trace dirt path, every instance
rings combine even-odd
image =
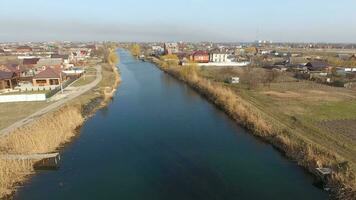
[[[5,136],[12,132],[12,131],[29,123],[37,119],[43,115],[54,110],[63,105],[69,101],[83,94],[97,86],[102,79],[101,66],[96,66],[96,79],[92,82],[88,84],[74,89],[69,91],[69,93],[64,97],[44,108],[32,114],[27,117],[16,122],[6,128],[0,130],[0,138]]]

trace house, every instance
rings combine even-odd
[[[33,86],[43,86],[58,85],[62,82],[63,78],[62,73],[61,71],[50,67],[47,67],[47,68],[39,73],[33,77],[32,82],[33,82]]]
[[[68,65],[70,61],[69,56],[69,55],[54,54],[52,54],[51,57],[53,59],[63,59],[63,64],[64,64]]]
[[[61,68],[63,64],[63,59],[61,58],[41,58],[37,63],[35,66],[36,68],[40,68],[44,69],[46,67],[50,67]]]
[[[179,47],[178,43],[164,43],[164,53],[167,54],[175,54],[179,52]]]
[[[20,66],[17,64],[9,64],[1,65],[0,63],[0,71],[10,72],[14,72],[18,78],[19,76],[20,78],[20,71],[21,73]]]
[[[198,63],[208,63],[210,59],[209,54],[208,52],[204,51],[198,51],[194,52],[190,57],[190,60]]]
[[[28,53],[32,52],[32,48],[28,46],[20,46],[16,48],[16,52],[20,54]]]
[[[356,61],[356,54],[354,54],[349,57],[349,61]]]
[[[339,53],[338,58],[344,61],[356,61],[356,55],[355,54],[351,55],[347,54],[340,54]]]
[[[304,57],[293,57],[293,56],[288,59],[288,64],[293,65],[305,65],[310,61]]]
[[[165,50],[163,47],[159,46],[153,46],[151,47],[154,55],[158,56],[164,54]]]
[[[228,55],[229,54],[220,52],[214,51],[216,52],[211,52],[210,55],[210,59],[209,57],[210,62],[219,63],[223,63],[228,62]]]
[[[328,69],[328,64],[326,62],[320,61],[314,61],[306,63],[306,65],[305,66],[309,69],[307,70],[314,71],[322,71],[326,69],[327,67]]]
[[[28,68],[34,68],[40,59],[41,58],[25,58],[25,60],[24,58],[22,62],[23,66],[24,66]]]
[[[15,72],[4,71],[0,71],[0,90],[7,89],[13,89],[17,84],[18,77],[17,76]]]

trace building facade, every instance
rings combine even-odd
[[[211,53],[210,56],[210,62],[219,63],[224,63],[228,61],[228,54],[224,53]]]

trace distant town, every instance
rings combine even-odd
[[[290,75],[302,79],[312,80],[334,86],[351,88],[356,87],[356,44],[292,44],[274,43],[271,41],[257,41],[253,43],[212,43],[208,42],[196,43],[177,42],[169,43],[141,43],[143,54],[158,57],[163,55],[172,54],[176,55],[179,59],[180,64],[184,65],[190,61],[192,61],[203,67],[231,67],[258,66],[270,70],[277,70],[283,72],[289,72]],[[98,44],[94,43],[78,43],[65,42],[61,43],[6,43],[0,44],[0,95],[16,93],[46,91],[58,89],[60,85],[66,85],[84,74],[84,67],[87,59],[91,57],[98,48]]]

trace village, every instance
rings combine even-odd
[[[251,67],[264,69],[268,71],[274,71],[283,72],[291,77],[302,80],[310,80],[332,86],[341,87],[352,88],[356,87],[356,50],[354,46],[346,44],[302,44],[274,43],[271,41],[257,41],[253,43],[243,43],[239,44],[229,43],[213,43],[209,42],[195,43],[176,42],[170,43],[150,43],[140,44],[143,48],[144,54],[158,58],[163,55],[176,55],[180,65],[185,65],[190,62],[194,62],[199,66],[205,68],[209,67],[218,69],[236,67]],[[238,77],[229,77],[232,78],[240,78]]]
[[[99,48],[94,44],[81,44],[63,43],[59,44],[45,43],[16,44],[9,43],[5,44],[0,44],[0,102],[4,103],[9,102],[34,101],[44,101],[50,97],[61,91],[69,85],[72,84],[85,74],[89,58],[92,58],[93,52]]]

